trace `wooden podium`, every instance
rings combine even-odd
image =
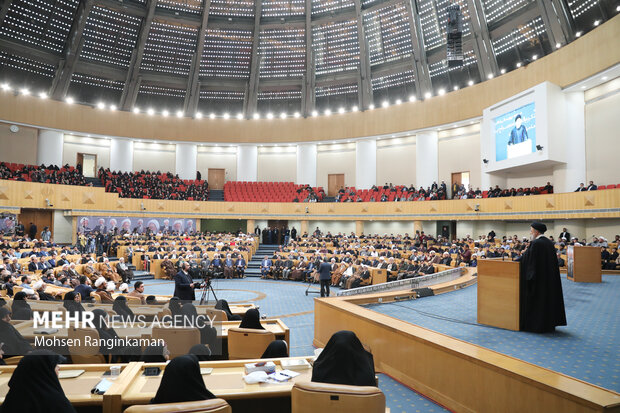
[[[478,260],[477,291],[477,323],[516,331],[520,330],[520,263],[513,261],[504,261],[493,259]]]
[[[576,282],[602,283],[601,249],[598,247],[576,246],[568,246],[567,255],[567,279]]]

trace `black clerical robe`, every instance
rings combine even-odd
[[[566,318],[558,262],[554,245],[548,238],[541,236],[531,242],[527,250],[522,254],[520,267],[521,285],[520,310],[520,330],[541,333],[553,331],[556,326],[566,326]]]

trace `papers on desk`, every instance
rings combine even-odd
[[[311,368],[312,367],[308,361],[304,359],[283,359],[280,363],[283,369],[294,370],[306,370]]]
[[[102,379],[91,391],[92,395],[93,394],[103,395],[111,386],[112,382],[106,379]]]
[[[269,374],[263,371],[255,371],[242,377],[247,384],[265,383],[272,384],[283,384],[287,382],[293,378],[299,375],[300,373],[290,370],[281,370],[283,371],[276,372]]]
[[[43,334],[48,335],[57,333],[60,330],[57,328],[41,328],[33,330],[34,335],[35,334]]]
[[[65,379],[74,378],[78,377],[86,371],[82,369],[76,369],[74,370],[60,370],[58,374],[58,378],[61,379]]]

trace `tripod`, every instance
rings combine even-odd
[[[208,279],[203,283],[201,297],[200,301],[200,305],[205,305],[203,304],[208,303],[209,298],[209,294],[213,294],[214,299],[217,301],[218,299],[213,288],[211,284],[211,281],[212,280]]]

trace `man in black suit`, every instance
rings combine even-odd
[[[558,241],[561,241],[562,238],[566,239],[568,242],[571,238],[571,234],[567,231],[567,228],[563,228],[563,229],[558,238]]]
[[[200,288],[200,283],[194,283],[191,277],[188,272],[190,265],[188,262],[184,262],[180,271],[176,274],[174,278],[175,284],[175,288],[173,296],[179,298],[180,300],[191,301],[195,300],[195,288]]]
[[[577,192],[586,191],[588,190],[587,187],[585,187],[584,183],[580,183],[579,187],[573,192]]]
[[[331,273],[331,265],[327,262],[324,257],[318,269],[319,275],[320,287],[320,291],[321,297],[325,297],[325,296],[329,297],[330,293]]]
[[[593,181],[589,181],[589,184],[587,188],[587,191],[593,191],[598,189],[597,185],[594,184]]]
[[[31,240],[35,239],[38,231],[37,225],[32,222],[31,221],[29,228],[29,236]]]

